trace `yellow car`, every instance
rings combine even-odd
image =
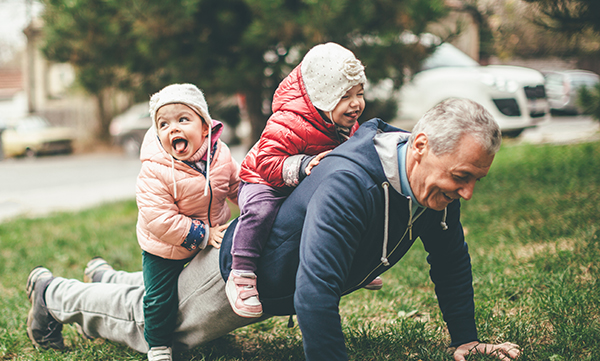
[[[43,154],[71,153],[73,149],[74,132],[72,128],[52,126],[46,119],[35,115],[30,116],[0,125],[1,143],[4,155],[4,157],[13,157],[20,156],[33,157]]]

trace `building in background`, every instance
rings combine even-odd
[[[11,66],[0,69],[0,117],[0,121],[25,115],[27,112],[27,98],[23,83],[23,74],[20,68],[10,67]]]

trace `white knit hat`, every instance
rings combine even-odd
[[[365,84],[367,80],[364,71],[364,67],[351,51],[335,43],[330,42],[315,46],[307,53],[302,61],[301,68],[301,73],[307,93],[312,103],[316,108],[326,112],[332,112],[346,92],[358,84]]]
[[[208,106],[202,91],[192,84],[172,84],[163,88],[163,89],[151,96],[149,103],[149,109],[152,120],[152,127],[157,131],[156,122],[156,112],[163,106],[169,104],[185,104],[196,112],[205,122],[208,126],[208,136],[206,140],[208,145],[207,152],[206,177],[204,195],[206,196],[208,192],[209,182],[211,156],[212,130],[213,123],[208,110]],[[177,191],[174,174],[173,178],[175,197],[177,197]],[[173,157],[171,157],[173,162]]]

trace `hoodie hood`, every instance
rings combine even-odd
[[[397,146],[402,143],[407,143],[410,133],[402,131],[396,131],[398,132],[378,133],[373,139],[374,145],[382,165],[384,173],[390,184],[398,193],[402,193],[400,173],[398,165],[399,164]]]
[[[386,123],[380,119],[376,118],[363,123],[353,136],[347,142],[343,152],[339,152],[335,150],[331,153],[342,157],[347,158],[359,164],[375,180],[380,184],[386,180],[400,193],[400,176],[398,168],[397,145],[408,140],[410,132],[397,128]],[[373,162],[373,158],[378,158],[381,163]]]

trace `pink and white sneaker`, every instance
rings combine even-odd
[[[364,288],[368,290],[376,291],[381,289],[383,285],[383,281],[382,280],[378,275],[375,279],[368,284],[363,287]]]
[[[256,275],[252,272],[232,270],[226,284],[226,293],[230,304],[234,312],[241,317],[250,318],[256,318],[263,315],[262,306],[259,300],[256,285]]]

